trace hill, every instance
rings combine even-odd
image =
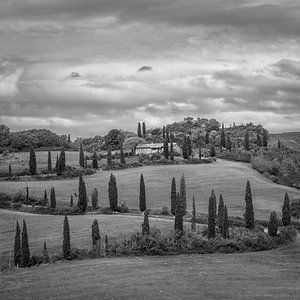
[[[278,140],[287,147],[291,148],[295,150],[300,151],[300,132],[284,132],[282,133],[270,134],[270,144],[273,145],[277,145]]]

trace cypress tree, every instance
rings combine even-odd
[[[93,251],[97,252],[99,255],[100,253],[101,238],[100,234],[98,222],[96,219],[93,221],[92,228],[92,235]]]
[[[56,173],[59,168],[59,158],[57,153],[56,162],[55,169]]]
[[[112,158],[111,151],[111,147],[112,146],[108,145],[107,150],[107,165],[110,169],[112,165]]]
[[[185,134],[183,138],[182,152],[183,158],[186,159],[188,158],[188,151],[187,138]]]
[[[21,232],[20,227],[18,221],[17,220],[16,224],[15,242],[14,243],[14,262],[15,266],[20,266],[21,264],[21,241],[20,234]]]
[[[168,159],[169,155],[168,143],[167,136],[164,141],[163,148],[163,154],[166,159]]]
[[[82,143],[80,143],[79,152],[79,164],[83,169],[84,167],[84,154],[83,147]]]
[[[168,126],[167,128],[166,126],[166,137],[169,144],[170,139]]]
[[[262,140],[263,147],[267,147],[268,145],[268,133],[264,128],[263,133],[263,142]]]
[[[249,137],[249,133],[248,130],[246,130],[244,140],[244,147],[246,151],[249,151],[250,149]]]
[[[21,245],[21,267],[25,268],[26,267],[30,267],[30,252],[29,248],[28,237],[27,228],[25,220],[23,220],[22,238]]]
[[[122,164],[126,164],[125,156],[123,147],[123,143],[121,143],[120,148],[120,163]]]
[[[230,152],[231,152],[232,146],[231,141],[229,133],[227,136],[226,145],[226,149]]]
[[[62,148],[60,152],[59,159],[58,157],[58,162],[56,170],[57,175],[62,175],[65,170],[66,166],[66,161],[64,148]]]
[[[35,152],[33,148],[32,147],[30,151],[29,166],[29,171],[31,175],[37,174],[36,173],[37,166],[36,161],[36,156]]]
[[[73,207],[73,203],[74,205],[73,200],[73,195],[71,193],[70,203],[70,207]]]
[[[184,213],[182,204],[182,200],[179,194],[180,193],[177,193],[176,200],[175,218],[174,230],[175,232],[175,239],[177,239],[181,237],[183,233],[183,217]]]
[[[196,231],[196,214],[195,199],[193,195],[192,210],[191,226],[191,231],[194,232]]]
[[[216,155],[215,149],[214,145],[212,145],[210,151],[210,155],[211,157],[215,157]]]
[[[176,181],[174,177],[172,178],[171,191],[171,212],[175,217],[176,205]]]
[[[43,261],[44,264],[49,263],[49,256],[48,254],[46,242],[44,242],[43,249],[42,257]]]
[[[201,159],[202,155],[201,151],[201,147],[199,145],[199,159]]]
[[[84,167],[86,170],[87,166],[88,156],[85,156],[84,159]]]
[[[83,179],[82,174],[80,174],[79,177],[78,197],[78,208],[83,212],[85,212],[87,207],[87,196],[85,183]]]
[[[149,210],[145,210],[144,215],[144,220],[142,226],[142,235],[148,236],[150,233],[150,228],[148,214],[149,216]]]
[[[213,203],[214,212],[215,220],[217,216],[217,205],[216,196],[214,192],[214,190],[212,190],[210,198],[211,198]]]
[[[55,191],[54,187],[52,187],[50,193],[50,207],[54,209],[55,207],[56,209],[56,200]]]
[[[222,222],[224,210],[224,202],[222,194],[220,194],[218,209],[218,214],[217,223],[220,233],[222,229]]]
[[[278,222],[276,212],[272,211],[274,212],[271,212],[268,226],[268,234],[273,237],[277,235],[278,229]]]
[[[48,199],[47,192],[45,189],[44,194],[44,205],[47,205],[48,203]]]
[[[143,174],[141,174],[140,179],[140,190],[139,203],[141,212],[144,212],[146,209],[146,199],[145,186]]]
[[[283,226],[287,226],[291,225],[291,211],[289,197],[287,193],[285,193],[284,204],[283,202],[282,213],[282,222]]]
[[[62,247],[63,253],[63,258],[66,259],[71,259],[71,253],[70,236],[70,232],[68,218],[66,214],[64,218],[63,231],[63,243]]]
[[[173,141],[171,141],[170,148],[170,158],[173,162],[174,158],[174,152]]]
[[[92,206],[93,210],[97,209],[98,205],[98,192],[96,188],[95,188],[92,194],[91,198]]]
[[[71,141],[70,134],[69,132],[67,140],[69,144]]]
[[[192,144],[191,139],[189,134],[186,138],[187,146],[187,150],[188,158],[191,156],[193,151],[192,150]]]
[[[180,185],[180,194],[182,209],[183,215],[185,215],[187,206],[186,193],[185,179],[184,174],[183,174],[181,178]]]
[[[167,138],[166,137],[165,130],[165,126],[164,125],[162,129],[163,139]]]
[[[281,147],[281,143],[279,139],[277,142],[278,149],[282,148]]]
[[[9,163],[9,168],[8,166],[9,172],[9,177],[12,177],[12,170],[11,163]]]
[[[210,140],[209,142],[209,132],[206,132],[205,139],[205,143],[206,145],[209,144]]]
[[[98,160],[96,151],[95,150],[93,154],[92,163],[93,169],[96,169],[97,171],[98,167]]]
[[[221,232],[223,238],[225,239],[229,238],[229,228],[228,213],[226,205],[225,204],[223,211],[222,223]]]
[[[226,142],[224,129],[222,129],[221,134],[221,146],[225,148],[226,146]]]
[[[118,205],[118,192],[116,183],[116,179],[114,175],[111,172],[109,183],[108,191],[108,195],[109,199],[110,207],[113,211],[115,211]]]
[[[246,228],[251,229],[255,228],[254,227],[254,215],[252,198],[252,194],[249,179],[247,182],[245,196],[245,203],[246,203],[244,219],[245,217],[245,224]]]
[[[215,238],[215,205],[213,197],[211,197],[209,198],[208,213],[208,238]]]
[[[256,142],[258,147],[260,148],[262,145],[261,139],[259,134],[257,134],[257,141]]]
[[[27,185],[26,188],[26,205],[29,205],[29,189]]]
[[[146,137],[146,127],[145,122],[143,122],[142,127],[142,131],[143,137]]]
[[[137,133],[138,137],[142,137],[141,129],[141,125],[139,121],[138,124]]]
[[[109,253],[109,249],[108,238],[107,234],[105,234],[105,251],[106,255]]]

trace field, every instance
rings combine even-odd
[[[280,140],[282,144],[283,144],[288,147],[293,149],[296,150],[300,151],[300,132],[288,132],[286,133],[270,134],[270,139],[269,143],[272,145],[278,146],[277,145],[277,141]]]
[[[300,243],[298,238],[297,242],[286,247],[270,251],[235,254],[182,255],[165,257],[106,258],[38,266],[28,269],[20,269],[14,272],[1,274],[1,286],[0,291],[2,299],[155,299],[296,299],[300,299]]]
[[[188,204],[188,209],[191,210],[191,205],[192,197],[195,196],[197,210],[203,212],[207,212],[208,198],[213,188],[217,196],[222,193],[228,208],[230,215],[234,215],[243,216],[244,208],[244,198],[246,182],[249,178],[252,188],[253,200],[256,218],[265,219],[269,218],[270,211],[274,211],[280,212],[285,192],[289,193],[290,199],[299,198],[300,194],[300,190],[278,185],[270,181],[250,167],[250,165],[243,163],[218,160],[217,162],[212,164],[190,165],[184,165],[150,166],[132,169],[114,171],[117,181],[119,199],[119,203],[125,202],[129,208],[138,208],[140,174],[143,173],[145,179],[147,203],[148,208],[162,208],[164,205],[170,207],[170,190],[172,177],[176,177],[177,187],[179,187],[180,177],[184,173],[186,180],[186,185]],[[14,193],[20,190],[24,190],[28,184],[31,196],[42,197],[45,189],[49,192],[51,187],[55,187],[58,204],[68,205],[71,194],[78,193],[78,178],[74,179],[50,181],[0,181],[0,191],[10,193]],[[89,196],[93,189],[97,187],[99,194],[99,205],[108,205],[108,200],[107,191],[110,172],[106,171],[98,171],[96,174],[85,177],[85,179]],[[77,201],[75,196],[74,201]]]

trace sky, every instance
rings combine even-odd
[[[14,130],[34,128],[47,128],[61,134],[70,132],[72,137],[83,136],[103,135],[113,128],[136,131],[137,123],[145,121],[148,128],[182,120],[186,116],[214,118],[228,125],[233,121],[237,124],[251,122],[261,124],[271,132],[300,131],[300,2],[291,0],[78,0],[0,0],[0,121]]]

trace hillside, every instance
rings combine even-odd
[[[282,133],[270,134],[270,144],[273,145],[277,145],[278,139],[282,143],[287,147],[300,151],[300,132],[286,132]]]

